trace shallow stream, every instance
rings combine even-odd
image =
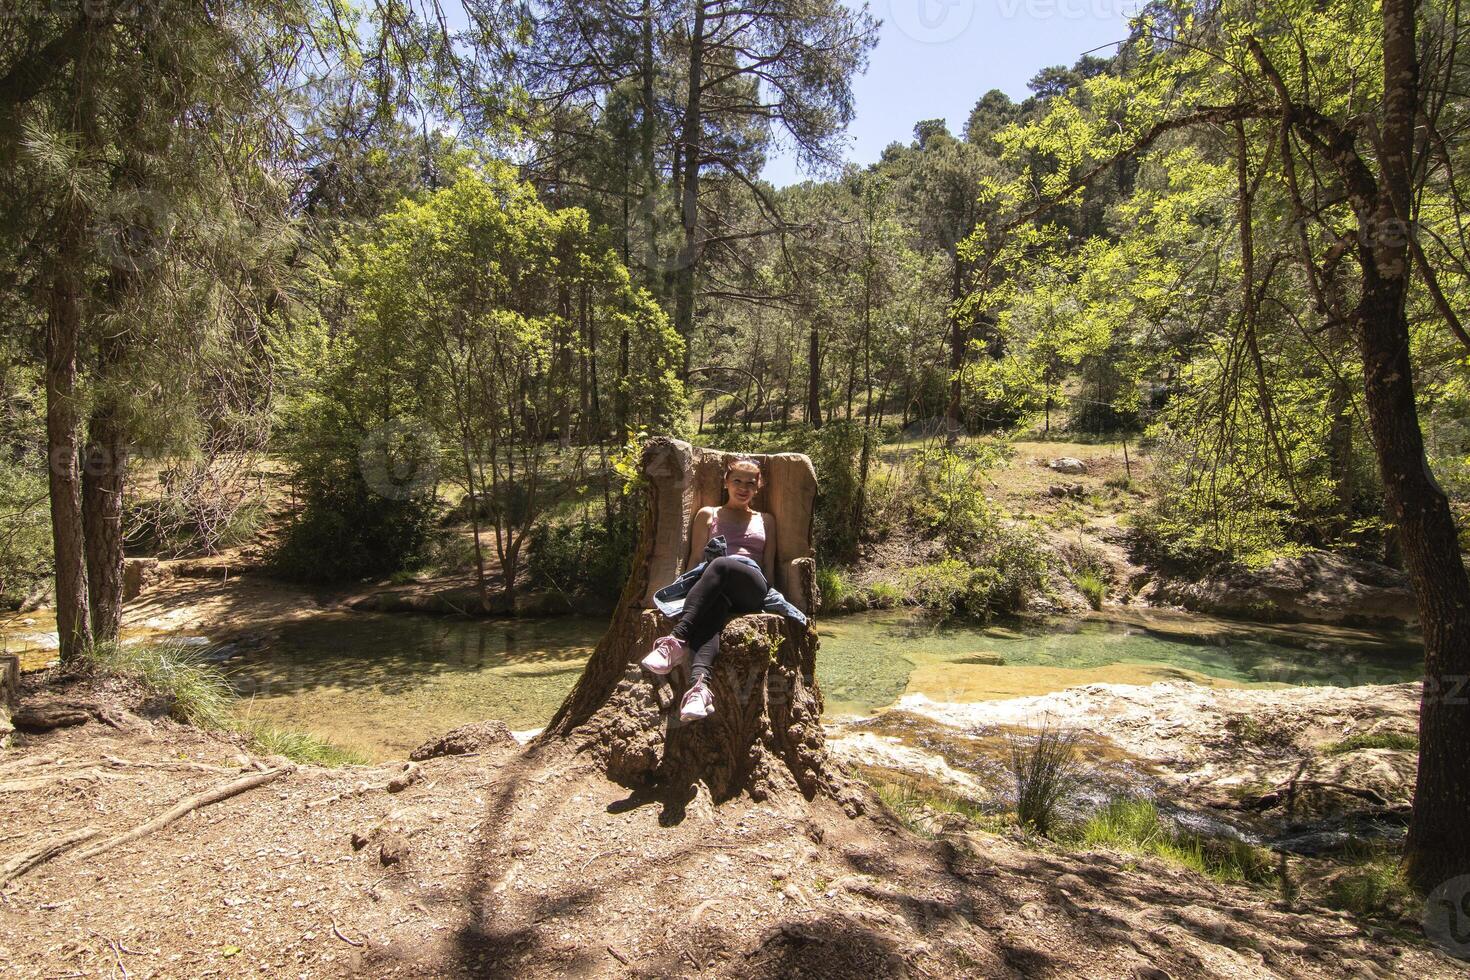
[[[1227,687],[1300,684],[1353,685],[1414,680],[1421,670],[1422,649],[1408,636],[1313,626],[1258,627],[1195,616],[1140,614],[1018,627],[936,626],[902,609],[822,619],[818,677],[826,698],[828,716],[868,715],[909,693],[921,693],[936,701],[974,701],[1044,693],[1086,683],[1146,683],[1174,679]],[[400,614],[329,613],[280,626],[271,642],[258,650],[218,650],[253,715],[289,727],[308,730],[374,757],[400,757],[435,733],[469,722],[498,717],[516,730],[541,727],[570,690],[605,626],[605,619],[475,620]]]

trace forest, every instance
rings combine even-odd
[[[240,678],[283,637],[272,617],[340,615],[434,622],[599,623],[541,713],[476,701],[473,717],[544,730],[531,747],[598,735],[613,746],[606,777],[631,766],[634,713],[597,730],[634,662],[628,601],[651,554],[660,479],[649,463],[670,439],[727,453],[806,454],[814,468],[812,640],[771,646],[814,658],[828,714],[847,699],[822,658],[855,656],[852,674],[889,677],[897,650],[840,633],[847,622],[1000,636],[1111,616],[1162,637],[1146,607],[1170,607],[1187,627],[1295,645],[1302,671],[1225,721],[1238,765],[1359,751],[1402,776],[1394,792],[1337,775],[1239,770],[1235,810],[1268,809],[1307,786],[1353,799],[1333,873],[1338,905],[1426,952],[1428,976],[1470,955],[1470,574],[1470,58],[1457,0],[1148,0],[1121,26],[1117,44],[1035,72],[1025,97],[977,90],[967,119],[904,119],[913,134],[864,165],[848,159],[847,133],[884,12],[836,0],[47,0],[14,0],[0,16],[0,600],[17,725],[27,698],[124,675],[173,697],[172,719],[234,738],[231,749],[331,766],[343,801],[354,756],[322,739],[238,721]],[[1015,823],[1029,835],[1116,845],[1130,821],[1173,828],[1164,815],[1115,798],[1061,831],[1069,768],[1091,749],[1044,721],[1031,742],[1002,738],[1018,792],[993,813],[970,781],[934,790],[934,771],[880,781],[869,755],[857,767],[889,812],[923,841]],[[1082,674],[957,696],[993,645],[986,638],[957,661],[908,663],[869,729],[827,729],[827,745],[951,745],[917,733],[910,698],[979,726],[1024,723],[964,703],[1173,679],[1174,674]],[[1241,853],[1175,829],[1159,833],[1210,875],[1288,889],[1282,848]],[[169,591],[221,579],[196,627],[245,659],[164,645]],[[842,777],[770,746],[803,791],[862,811]],[[973,951],[958,975],[1042,975],[1043,966]],[[1203,691],[1272,687],[1239,666],[1187,676]],[[1346,954],[1308,968],[1267,956],[1263,975],[1350,975]],[[1365,666],[1358,643],[1412,646],[1403,672]],[[790,154],[810,177],[778,187],[762,175],[775,154]],[[0,793],[32,750],[20,734],[0,755]],[[790,939],[786,968],[838,937]],[[824,975],[906,975],[854,959]],[[533,966],[555,976],[571,962],[540,946]],[[643,968],[700,972],[705,956],[690,955]],[[597,968],[642,975],[611,945]],[[381,960],[315,968],[387,976]],[[0,887],[52,858],[0,866]],[[469,956],[422,969],[483,975]],[[344,957],[368,955],[331,920]],[[535,753],[503,765],[529,780]],[[1239,974],[1196,956],[1200,975]],[[1084,975],[1128,975],[1121,959]],[[960,686],[920,691],[920,675]]]

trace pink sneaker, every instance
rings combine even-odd
[[[701,681],[690,687],[683,699],[680,706],[680,722],[689,722],[705,718],[714,712],[714,706],[712,694],[705,682]]]
[[[688,659],[689,651],[687,643],[671,635],[657,638],[652,650],[641,662],[642,666],[654,674],[665,675],[669,673],[678,665]]]

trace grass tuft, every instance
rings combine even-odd
[[[1087,600],[1092,609],[1101,610],[1106,593],[1107,584],[1104,578],[1096,572],[1088,570],[1076,573],[1072,578],[1073,584]]]
[[[1383,749],[1416,751],[1419,746],[1419,738],[1413,734],[1390,732],[1354,734],[1338,742],[1331,743],[1323,747],[1323,752],[1328,755],[1341,754],[1364,749]]]
[[[835,568],[819,565],[816,570],[815,578],[822,611],[826,612],[838,610],[849,593],[850,588],[841,572]]]
[[[1365,917],[1391,917],[1401,915],[1414,907],[1416,897],[1397,859],[1390,855],[1380,855],[1368,859],[1335,877],[1327,889],[1325,903],[1330,907]]]
[[[133,679],[168,699],[172,718],[205,730],[239,732],[247,736],[253,749],[263,754],[280,755],[299,763],[329,766],[363,764],[369,761],[357,753],[337,746],[317,736],[280,729],[260,721],[239,718],[236,713],[238,698],[220,666],[205,660],[201,649],[164,641],[144,644],[97,644],[87,658],[95,671]]]
[[[1147,800],[1117,798],[1074,829],[1069,836],[1070,842],[1082,848],[1106,848],[1126,853],[1152,856],[1219,881],[1238,882],[1264,882],[1275,874],[1269,851],[1229,838],[1206,837],[1178,830],[1162,817],[1154,803]]]
[[[1041,834],[1047,834],[1054,827],[1060,806],[1075,789],[1081,774],[1081,768],[1077,755],[1078,734],[1075,730],[1056,728],[1045,721],[1035,736],[1010,736],[1010,768],[1017,787],[1017,817],[1019,822]]]
[[[318,736],[308,733],[282,729],[261,721],[243,721],[236,728],[249,736],[252,749],[264,755],[281,755],[296,763],[332,767],[369,764],[371,760],[356,751],[338,746]]]
[[[97,644],[88,657],[94,667],[106,672],[134,679],[169,699],[171,716],[178,720],[204,729],[221,730],[229,729],[235,695],[225,676],[218,666],[205,660],[200,650],[168,642],[141,644]]]
[[[865,771],[865,777],[881,800],[906,828],[920,836],[935,837],[930,818],[936,814],[954,814],[986,829],[998,829],[996,816],[988,812],[979,804],[959,794],[910,778],[896,777],[886,770]]]

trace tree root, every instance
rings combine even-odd
[[[20,777],[7,780],[0,780],[0,795],[10,793],[32,791],[57,783],[78,782],[98,782],[104,780],[115,780],[137,778],[126,774],[107,772],[94,767],[81,770]]]
[[[14,856],[0,866],[0,888],[37,866],[48,861],[65,851],[99,834],[100,829],[89,826],[60,836]]]
[[[8,773],[22,769],[35,768],[52,764],[64,764],[75,760],[63,759],[55,755],[27,755],[20,758],[0,764],[0,773]]]
[[[149,769],[201,771],[222,774],[238,773],[239,767],[232,768],[182,760],[154,762],[134,761],[104,754],[102,758],[110,768],[144,768]]]
[[[310,809],[331,804],[355,796],[360,796],[368,792],[385,791],[391,794],[401,792],[422,779],[422,768],[415,762],[404,763],[399,773],[384,783],[371,784],[364,781],[358,782],[355,787],[307,803],[306,807]]]
[[[80,851],[74,856],[76,860],[85,860],[164,828],[190,812],[269,783],[289,772],[294,771],[294,767],[283,767],[249,775],[187,798],[163,814],[127,832]]]

